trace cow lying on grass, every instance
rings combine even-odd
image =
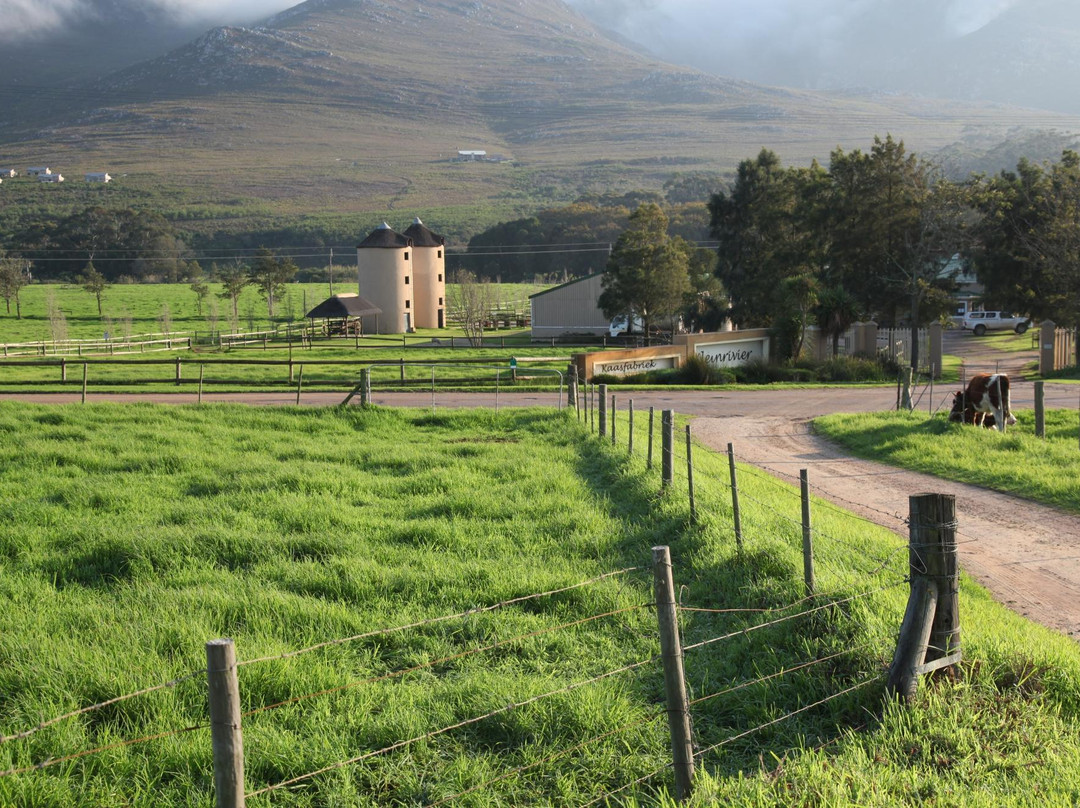
[[[953,405],[948,420],[996,428],[1003,432],[1005,426],[1015,424],[1016,420],[1011,411],[1009,391],[1009,378],[1004,374],[976,374],[969,382],[965,391],[955,393]]]

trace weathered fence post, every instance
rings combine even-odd
[[[889,691],[909,701],[916,693],[919,675],[956,664],[961,660],[958,603],[958,567],[956,543],[955,496],[942,494],[923,494],[909,497],[910,542],[909,546],[910,594],[887,684]]]
[[[87,376],[88,374],[87,363],[84,362],[82,366],[82,382],[81,403],[85,404],[87,396]]]
[[[300,363],[296,392],[296,405],[300,405],[301,401],[302,384],[303,382],[304,365]]]
[[[664,672],[666,707],[671,738],[677,801],[684,802],[691,796],[693,783],[694,763],[689,711],[683,667],[683,660],[669,546],[658,546],[653,548],[654,593],[660,632],[661,653]]]
[[[241,726],[241,710],[235,648],[232,639],[220,639],[206,643],[209,702],[216,802],[217,808],[244,808],[245,803],[243,746]]]
[[[814,570],[813,550],[808,475],[807,469],[800,469],[801,502],[802,506],[802,529],[804,568],[804,579],[806,595],[811,596],[815,594],[816,586]]]
[[[1035,419],[1035,435],[1040,438],[1045,438],[1045,395],[1044,382],[1040,380],[1034,383]]]
[[[914,368],[909,367],[902,369],[901,374],[903,388],[901,406],[905,410],[909,412],[913,409],[911,389],[912,388]]]
[[[400,381],[403,382],[405,381],[405,360],[403,357],[399,359],[400,375]]]
[[[663,410],[661,416],[662,460],[662,486],[666,489],[673,481],[673,454],[674,432],[674,412],[670,410]]]
[[[732,504],[734,529],[737,548],[741,552],[743,541],[740,508],[735,458],[734,457],[733,444],[729,442],[727,448],[729,463],[730,482],[732,495]]]
[[[647,457],[646,466],[647,470],[651,470],[653,463],[654,439],[654,407],[650,406],[649,411],[648,434]]]
[[[697,520],[693,470],[692,453],[691,426],[688,423],[685,428],[688,487],[689,502],[691,522],[696,524]]]
[[[436,406],[435,396],[436,394],[436,390],[435,386],[436,382],[436,367],[432,365],[431,374],[431,387],[432,409],[434,413]]]
[[[598,436],[604,439],[607,435],[607,420],[608,416],[607,399],[607,384],[600,384],[598,393],[599,397]]]
[[[628,403],[628,454],[632,456],[634,447],[634,406],[633,399],[630,399]]]
[[[361,397],[361,405],[366,406],[371,403],[370,368],[365,368],[361,370],[361,387],[360,391]]]
[[[67,379],[66,358],[61,358],[61,381],[65,383]]]
[[[175,381],[178,385],[182,380],[181,361],[179,357],[177,357],[175,363]]]
[[[204,371],[205,367],[204,364],[200,363],[199,368],[199,377],[198,386],[197,403],[201,404],[203,397],[203,389]]]
[[[567,395],[567,402],[568,406],[573,406],[576,411],[578,406],[577,397],[577,372],[576,365],[571,363],[568,368]]]

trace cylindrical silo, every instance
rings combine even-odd
[[[374,318],[364,317],[364,330],[368,332],[387,333],[404,333],[416,327],[413,292],[413,248],[411,238],[393,231],[385,221],[363,240],[358,246],[358,276],[359,294],[377,305],[383,311],[377,318],[377,325],[373,322]]]
[[[445,238],[433,232],[417,217],[410,227],[405,230],[404,235],[412,240],[413,248],[413,295],[415,311],[415,325],[420,328],[442,328],[446,327],[445,316],[445,288]]]

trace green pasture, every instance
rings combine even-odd
[[[689,519],[684,445],[677,441],[675,482],[666,493],[646,461],[647,421],[638,414],[631,456],[624,413],[617,424],[617,444],[593,437],[572,413],[536,410],[421,413],[389,410],[113,405],[70,407],[0,403],[0,598],[0,806],[206,806],[212,799],[210,748],[205,722],[204,642],[227,635],[237,641],[244,711],[244,729],[248,790],[260,789],[493,711],[496,715],[249,800],[249,806],[429,805],[473,788],[452,805],[581,805],[643,777],[611,800],[612,805],[667,805],[669,746],[661,704],[664,683],[656,663],[580,684],[657,654],[649,565],[652,545],[671,545],[685,644],[732,636],[685,653],[698,748],[723,744],[700,759],[697,805],[1066,805],[1080,798],[1075,772],[1080,762],[1080,654],[1073,642],[1020,620],[965,578],[961,590],[965,662],[958,682],[925,683],[910,710],[883,702],[882,674],[891,656],[906,596],[906,552],[903,540],[821,501],[813,503],[819,601],[803,602],[800,501],[794,488],[746,467],[740,477],[745,547],[734,547],[726,457],[694,447],[697,522]],[[288,659],[252,660],[565,587],[630,566],[638,569],[583,587],[410,630],[336,644]],[[179,678],[176,685],[54,723],[22,739],[9,738],[57,715]],[[113,748],[18,774],[3,773],[105,746]],[[126,747],[112,744],[193,728]],[[514,710],[512,705],[556,690],[560,693]]]
[[[306,312],[331,295],[328,283],[289,283],[282,299],[276,302],[273,321],[269,319],[267,303],[253,286],[246,287],[240,295],[234,320],[231,300],[220,298],[221,284],[209,283],[210,291],[199,313],[197,296],[187,283],[171,284],[115,284],[106,289],[103,296],[102,314],[99,318],[95,297],[76,284],[31,284],[20,291],[22,319],[17,319],[13,300],[10,313],[0,306],[0,344],[54,340],[57,326],[49,316],[50,298],[64,316],[63,328],[67,339],[102,339],[107,331],[113,340],[139,334],[162,333],[166,310],[171,332],[200,332],[260,331],[277,324],[302,320]],[[546,287],[529,284],[493,284],[495,303],[500,306],[528,307],[528,296]],[[343,266],[342,275],[334,285],[334,293],[357,292],[355,275]],[[444,331],[431,331],[430,335],[463,336],[461,330],[448,329]],[[456,293],[454,284],[448,284],[448,298],[452,301]]]
[[[858,456],[1006,492],[1080,513],[1080,428],[1076,411],[1051,409],[1046,412],[1046,438],[1035,437],[1034,411],[1015,412],[1018,423],[1005,433],[948,422],[943,414],[928,419],[925,413],[890,412],[832,415],[814,420],[814,430]]]

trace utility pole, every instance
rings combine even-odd
[[[330,296],[333,296],[333,247],[330,248],[329,265],[329,286]]]

